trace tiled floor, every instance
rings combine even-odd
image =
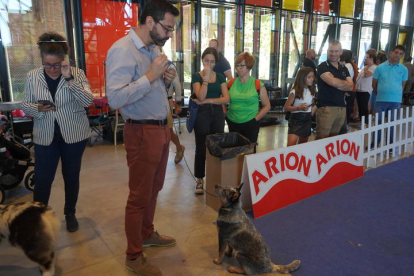
[[[81,188],[77,214],[80,224],[80,230],[74,233],[67,233],[63,222],[57,245],[56,275],[80,276],[87,275],[120,275],[133,275],[124,268],[126,241],[124,230],[124,210],[128,192],[128,170],[126,164],[124,145],[114,146],[106,142],[98,142],[92,148],[88,147],[84,155],[81,178]],[[195,183],[184,161],[178,165],[174,165],[175,148],[172,143],[164,188],[159,195],[155,222],[156,228],[162,234],[167,234],[177,238],[177,245],[167,248],[150,248],[144,250],[155,264],[168,276],[228,275],[225,264],[218,266],[212,262],[217,253],[217,232],[213,223],[217,216],[216,212],[205,204],[205,196],[198,196],[194,194]],[[3,245],[0,249],[0,275],[40,275],[36,264],[28,260],[20,250]],[[258,152],[284,147],[287,139],[287,122],[283,124],[262,128],[260,134]],[[64,196],[62,175],[58,172],[52,191],[50,204],[55,210],[59,218],[64,222],[63,208]],[[195,146],[193,133],[189,135],[182,124],[183,134],[179,136],[186,149],[184,156],[192,171]],[[22,185],[8,192],[7,203],[13,202],[32,201],[32,194]]]

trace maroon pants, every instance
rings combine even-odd
[[[170,131],[168,125],[164,126],[148,125],[126,123],[124,129],[124,141],[127,154],[127,161],[129,169],[129,186],[130,192],[127,202],[125,218],[125,228],[128,246],[126,252],[128,259],[134,259],[138,257],[142,254],[142,245],[143,239],[149,238],[154,231],[154,227],[153,223],[158,193],[163,188],[169,152]]]

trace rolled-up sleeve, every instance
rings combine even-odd
[[[139,64],[136,57],[133,56],[127,49],[119,47],[113,47],[108,51],[107,62],[107,93],[109,105],[114,109],[118,109],[134,103],[138,101],[151,91],[151,84],[145,75],[142,76],[135,80],[134,79],[136,68]]]

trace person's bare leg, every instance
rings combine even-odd
[[[288,134],[288,142],[287,146],[293,146],[297,144],[299,137],[296,135],[292,134]]]
[[[185,148],[182,144],[181,146],[178,136],[174,133],[173,128],[170,128],[171,137],[171,141],[175,144],[176,148],[176,157],[175,155],[174,161],[176,164],[180,163],[184,156],[184,152]]]
[[[170,128],[171,137],[171,141],[175,144],[177,152],[178,151],[182,150],[181,149],[181,147],[178,137],[173,130],[173,128]]]

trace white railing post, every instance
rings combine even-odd
[[[375,117],[374,124],[372,124],[372,115],[368,115],[368,124],[366,128],[362,122],[366,121],[364,115],[361,119],[361,130],[363,136],[364,144],[363,163],[366,168],[375,167],[385,160],[395,157],[398,150],[398,154],[413,152],[414,150],[414,106],[403,108],[393,110],[393,116],[391,116],[391,111],[388,111],[387,117],[388,121],[385,121],[385,112],[377,113]],[[378,145],[378,132],[381,136],[381,141]],[[390,149],[392,149],[392,155],[388,154]],[[365,144],[367,145],[367,149],[365,151]],[[394,121],[390,119],[394,117]],[[377,123],[381,120],[381,124]],[[393,130],[392,136],[391,134],[391,130]],[[372,150],[371,148],[371,144],[373,144]],[[393,140],[392,144],[389,142]]]

